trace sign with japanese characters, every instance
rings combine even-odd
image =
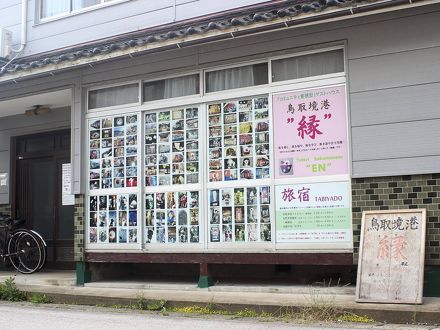
[[[298,243],[305,244],[312,243],[309,248],[319,248],[319,244],[314,243],[352,243],[350,195],[350,184],[347,180],[343,182],[305,183],[281,185],[276,186],[276,237],[277,243]]]
[[[275,161],[275,179],[306,177],[313,177],[327,175],[349,174],[348,157],[346,100],[345,85],[275,94],[272,101],[273,114]]]
[[[369,211],[363,213],[360,250],[358,268],[356,295],[356,302],[362,302],[405,303],[422,304],[425,235],[426,225],[426,209],[412,209],[410,210]]]

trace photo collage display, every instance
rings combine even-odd
[[[146,231],[146,243],[199,243],[199,191],[183,191],[181,192],[171,192],[149,193],[145,194],[145,199],[146,215],[145,219]]]
[[[138,116],[135,114],[123,116],[114,116],[101,119],[94,119],[89,121],[89,178],[89,190],[131,187],[137,187],[137,157],[138,151],[137,147],[138,143],[137,139],[138,135]]]
[[[199,112],[199,108],[186,108],[149,113],[145,114],[145,186],[161,186],[191,184],[195,184],[199,183],[199,125],[198,120]]]
[[[270,186],[260,186],[262,187],[232,188],[213,189],[209,190],[209,230],[210,242],[271,242],[270,207]]]
[[[221,103],[217,103],[208,105],[208,128],[209,140],[208,144],[209,176],[209,182],[270,178],[270,158],[269,109],[267,96],[258,98],[244,99]]]
[[[138,203],[136,194],[118,194],[112,195],[89,196],[89,243],[138,243]]]

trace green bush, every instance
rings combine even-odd
[[[27,299],[31,302],[37,304],[48,304],[53,302],[51,298],[48,297],[44,294],[37,293],[33,294]]]
[[[0,283],[0,300],[13,301],[25,301],[26,299],[26,294],[18,289],[14,281],[14,278],[10,277],[3,282],[5,283]]]

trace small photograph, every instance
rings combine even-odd
[[[254,223],[258,222],[257,210],[257,206],[248,206],[247,209],[247,223]]]
[[[126,176],[129,177],[133,177],[137,176],[137,167],[127,167],[126,172]]]
[[[190,208],[198,208],[199,206],[199,193],[196,191],[191,191],[190,194],[190,200],[189,202]]]
[[[226,147],[235,146],[237,143],[237,136],[235,135],[231,136],[225,136],[224,139],[224,147]]]
[[[91,140],[90,143],[90,149],[99,149],[100,147],[100,140]]]
[[[159,155],[159,164],[169,164],[170,162],[170,155],[168,154],[162,153],[160,154]]]
[[[178,218],[177,222],[179,226],[186,226],[188,223],[188,214],[186,210],[179,210],[178,213]]]
[[[252,113],[250,112],[240,112],[239,115],[239,122],[241,123],[245,122],[249,122],[252,121]]]
[[[115,138],[113,142],[113,146],[116,147],[123,147],[125,144],[125,139],[122,137],[118,138]]]
[[[172,145],[172,151],[175,152],[180,152],[184,150],[184,142],[174,142]]]
[[[172,162],[175,163],[180,163],[184,161],[184,154],[181,152],[177,152],[179,153],[173,153],[172,156]]]
[[[249,242],[254,242],[258,241],[258,231],[257,227],[258,225],[254,223],[252,223],[247,225],[248,239]]]
[[[234,215],[235,223],[244,223],[245,211],[243,206],[237,206],[239,207],[235,207],[234,211]]]
[[[109,148],[105,149],[101,149],[101,158],[105,158],[112,157],[112,148]]]
[[[197,129],[195,130],[187,130],[186,134],[186,138],[190,140],[194,139],[198,139],[198,131]]]
[[[185,137],[184,131],[173,131],[172,136],[172,140],[173,142],[178,141],[184,141]]]
[[[209,181],[211,182],[215,182],[222,181],[222,171],[220,170],[216,171],[210,171],[209,174]]]
[[[124,147],[118,147],[114,149],[114,157],[124,157]]]
[[[263,204],[270,204],[270,187],[266,186],[262,186],[264,187],[260,187],[260,203]]]
[[[126,150],[126,155],[132,155],[137,154],[137,147],[129,146],[131,147],[127,147]]]
[[[131,178],[126,178],[125,185],[126,183],[126,187],[137,187],[137,178],[135,177],[129,177]]]
[[[254,174],[253,169],[242,169],[240,172],[240,177],[241,179],[245,179],[249,180],[254,178]]]
[[[243,134],[239,135],[239,144],[242,145],[248,145],[253,143],[253,138],[252,134]]]
[[[90,211],[97,211],[98,209],[98,200],[97,196],[93,196],[91,197],[90,198]]]
[[[260,121],[262,122],[257,122],[256,124],[255,131],[258,132],[268,131],[269,129],[269,123],[266,121]]]
[[[208,106],[208,114],[211,115],[220,114],[221,112],[221,104],[212,104]]]
[[[97,232],[97,228],[90,228],[89,237],[89,242],[92,243],[97,243],[97,236],[98,236]]]
[[[209,152],[209,159],[217,159],[221,158],[221,149],[219,148],[215,148],[217,149],[210,149]]]
[[[247,205],[256,205],[258,201],[258,197],[257,188],[253,187],[249,187],[251,188],[247,188],[247,193],[246,195],[247,197],[246,202],[247,200]]]
[[[262,205],[260,208],[260,218],[262,223],[270,223],[270,210],[268,205]]]
[[[124,178],[114,178],[113,181],[113,187],[116,188],[123,188],[125,186],[125,182]]]
[[[156,228],[156,239],[158,243],[165,243],[166,241],[165,232],[165,228],[163,227],[158,227],[160,228]]]
[[[101,124],[100,120],[92,120],[94,121],[90,121],[90,130],[98,130],[99,132],[100,127],[101,129],[100,124]]]
[[[252,109],[252,100],[250,99],[248,100],[240,100],[238,101],[238,105],[239,111],[251,111]]]
[[[129,226],[137,226],[137,212],[135,211],[129,211]]]
[[[282,175],[293,175],[293,158],[283,158],[279,160],[279,174]]]
[[[210,138],[209,141],[209,148],[217,148],[222,146],[222,143],[221,138]]]
[[[212,170],[218,170],[222,169],[222,161],[220,160],[210,160],[209,163],[209,169]]]
[[[155,123],[147,123],[149,124],[145,124],[145,134],[153,134],[157,133],[157,124]]]
[[[231,206],[233,201],[233,193],[232,189],[223,189],[222,192],[222,206]]]
[[[255,143],[269,143],[269,134],[270,133],[266,132],[255,133]]]
[[[261,157],[257,157],[256,162],[256,166],[259,167],[268,167],[270,164],[269,157],[267,156],[263,156]]]
[[[199,210],[197,209],[191,209],[190,212],[190,221],[191,225],[198,225],[199,221]]]
[[[231,242],[233,241],[233,237],[232,226],[230,225],[224,225],[223,224],[222,229],[223,242]]]
[[[156,225],[159,226],[165,226],[166,222],[166,215],[165,211],[156,211]]]
[[[225,159],[227,157],[236,157],[237,155],[237,149],[234,145],[233,147],[227,147],[223,149],[224,151],[224,155]]]
[[[235,113],[231,114],[226,114],[223,116],[223,120],[224,124],[229,124],[236,123],[237,119],[237,117]]]
[[[225,224],[231,224],[232,222],[233,215],[232,211],[232,207],[222,207],[222,223]]]
[[[153,193],[149,193],[145,194],[145,208],[148,210],[154,210],[155,206],[154,205],[154,197],[155,197]]]
[[[255,151],[257,155],[268,155],[269,153],[269,146],[270,145],[266,144],[255,145]]]
[[[157,152],[157,150],[156,145],[147,145],[149,146],[145,146],[145,151],[147,155],[156,154]]]
[[[89,219],[89,226],[92,227],[97,227],[98,220],[98,216],[97,212],[90,212]]]
[[[245,240],[245,226],[243,225],[236,225],[235,228],[235,241],[238,242],[244,242]]]
[[[168,122],[164,122],[159,124],[159,132],[169,132],[170,130],[170,123]]]
[[[100,158],[99,151],[97,150],[91,150],[90,153],[90,159],[98,159]]]
[[[187,192],[179,192],[178,195],[178,208],[187,208],[188,204],[188,201]]]
[[[158,119],[161,122],[166,121],[170,121],[170,111],[161,111],[163,112],[159,112]]]
[[[121,167],[125,166],[125,158],[123,157],[119,158],[114,158],[114,167]]]
[[[244,157],[248,156],[252,156],[253,154],[253,150],[251,146],[240,146],[240,156]]]
[[[126,135],[136,135],[137,133],[137,125],[130,125],[132,126],[127,126],[126,129]]]
[[[209,137],[217,137],[221,136],[221,126],[211,126],[213,127],[209,127]]]
[[[157,117],[156,113],[152,113],[150,114],[145,114],[145,123],[156,123],[157,119]]]
[[[145,221],[145,225],[148,226],[153,226],[154,222],[154,210],[147,210],[145,214],[146,214]]]
[[[234,191],[234,204],[237,205],[244,205],[244,188],[235,188]]]
[[[186,154],[186,161],[189,162],[194,162],[198,161],[199,158],[198,153],[197,151],[188,151]]]
[[[119,229],[119,233],[118,242],[121,243],[127,243],[127,229]]]
[[[272,241],[271,240],[271,228],[270,224],[261,224],[260,227],[260,237],[261,241],[268,242]]]
[[[114,130],[114,137],[119,137],[124,136],[125,132],[124,127],[115,127]]]
[[[158,147],[158,152],[161,153],[169,153],[171,150],[171,146],[168,144],[159,144]],[[175,142],[179,144],[181,143],[179,142]]]
[[[174,210],[169,210],[167,214],[167,225],[170,226],[176,226],[176,216]]]
[[[178,110],[173,110],[172,113],[172,118],[173,120],[177,120],[184,119],[184,110],[182,109],[176,109]]]
[[[186,171],[189,173],[197,173],[199,170],[199,164],[196,162],[190,162],[186,163]]]
[[[196,141],[190,141],[186,143],[186,149],[189,150],[198,150],[198,142]]]
[[[129,229],[129,243],[137,243],[137,229]]]
[[[124,117],[115,117],[114,120],[114,125],[115,127],[124,126],[125,124],[125,122]]]
[[[269,118],[269,111],[268,109],[264,109],[262,110],[255,110],[254,115],[256,120],[262,119],[266,119]]]
[[[172,178],[172,184],[185,184],[185,178],[183,174],[179,174],[177,175],[173,175]]]
[[[102,179],[101,184],[101,188],[103,189],[107,189],[112,188],[112,179]]]
[[[109,243],[116,243],[117,241],[117,237],[116,233],[117,233],[116,227],[112,227],[110,228],[109,229]]]
[[[99,211],[99,216],[98,220],[99,218],[98,226],[101,227],[105,227],[107,224],[107,212],[105,211]]]
[[[253,129],[252,128],[252,123],[248,122],[240,122],[239,127],[239,133],[242,134],[252,133]]]
[[[237,107],[235,102],[228,102],[223,104],[223,113],[226,114],[231,113],[235,113],[237,111]]]
[[[103,139],[107,138],[111,138],[112,136],[112,129],[103,129],[102,132],[102,137]]]
[[[186,128],[189,129],[197,129],[198,127],[198,120],[196,119],[190,119],[192,120],[187,120],[186,123]]]
[[[172,164],[172,173],[175,174],[184,174],[185,172],[185,164],[183,163],[177,163]]]
[[[133,124],[137,123],[137,115],[128,115],[130,116],[126,116],[126,124]]]
[[[199,243],[199,227],[197,226],[191,226],[190,229],[190,242],[193,243]]]
[[[111,138],[109,139],[103,139],[101,144],[101,148],[108,148],[113,146],[113,142]]]
[[[105,228],[99,228],[99,242],[101,243],[105,243],[107,240],[107,229]]]
[[[109,196],[108,197],[108,209],[111,210],[116,210],[117,208],[117,195],[111,195]]]
[[[151,243],[153,240],[154,231],[154,227],[149,227],[147,228],[146,229],[146,243]]]
[[[236,169],[237,167],[237,159],[235,158],[229,158],[224,160],[224,168],[227,169]]]
[[[256,171],[256,177],[257,179],[261,179],[270,178],[270,170],[267,166],[266,168],[257,168]]]
[[[210,199],[209,198],[210,206],[219,206],[220,198],[220,191],[218,189],[214,189],[209,191],[209,195]]]
[[[99,210],[107,210],[107,196],[99,196]]]
[[[210,242],[220,242],[220,227],[217,225],[213,226],[211,226],[210,231]]]
[[[132,146],[137,144],[137,136],[128,136],[126,140],[126,145],[128,146]]]
[[[124,227],[128,225],[128,222],[127,211],[119,211],[118,216],[118,224],[120,227]]]
[[[158,162],[157,156],[156,155],[152,155],[150,156],[146,156],[145,159],[145,165],[149,166],[154,165],[156,165]]]
[[[137,195],[135,194],[130,194],[129,197],[129,203],[128,205],[130,210],[134,210],[137,209]]]
[[[186,117],[187,119],[192,118],[197,118],[198,116],[198,108],[187,108],[186,111]]]
[[[180,227],[178,233],[178,237],[179,243],[187,243],[188,241],[188,228],[186,227]]]
[[[157,176],[148,176],[145,178],[146,182],[146,186],[157,186]]]
[[[225,125],[224,128],[224,135],[236,135],[237,133],[237,125],[233,124],[231,125]]]
[[[172,128],[173,131],[182,130],[184,129],[184,120],[182,119],[183,120],[179,120],[173,121]]]
[[[100,136],[100,132],[99,130],[97,131],[90,131],[90,137],[91,141],[93,139],[99,139],[101,135]]]
[[[226,181],[230,181],[237,180],[238,178],[237,170],[233,169],[227,169],[225,170],[224,171],[224,180]]]
[[[171,183],[171,178],[168,176],[159,176],[159,185],[161,186],[170,185]]]
[[[251,157],[244,157],[246,158],[241,158],[240,160],[240,164],[241,168],[252,168],[253,166],[253,158]]]
[[[254,109],[261,109],[268,108],[268,99],[267,97],[264,97],[260,98],[255,98],[254,101]]]
[[[186,179],[187,177],[186,181],[187,179],[187,184],[195,184],[199,182],[199,180],[198,173],[194,173],[192,174],[187,174]]]
[[[100,161],[98,160],[91,160],[90,163],[90,169],[99,169],[100,167]]]

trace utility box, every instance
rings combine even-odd
[[[12,36],[12,32],[0,27],[0,58],[6,58],[10,55],[11,51]]]

